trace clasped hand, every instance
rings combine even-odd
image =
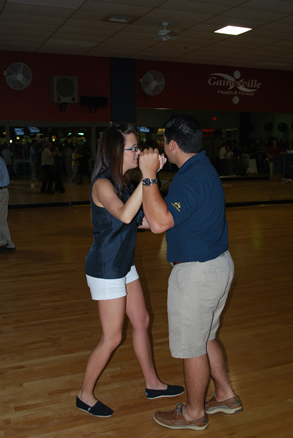
[[[140,153],[139,158],[139,166],[141,170],[144,177],[151,177],[156,173],[162,169],[165,164],[167,160],[167,159],[164,154],[159,154],[159,150],[157,148],[155,149],[149,148]]]

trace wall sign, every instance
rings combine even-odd
[[[222,73],[212,73],[208,80],[208,84],[213,87],[216,87],[217,94],[222,94],[232,96],[232,101],[234,104],[238,104],[240,100],[240,97],[244,96],[253,97],[263,84],[256,79],[241,79],[241,75],[240,71],[236,70],[232,76]]]

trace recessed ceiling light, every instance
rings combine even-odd
[[[232,35],[238,35],[246,32],[252,30],[252,28],[241,27],[235,26],[227,26],[218,30],[214,31],[214,33],[218,33]]]
[[[108,14],[108,15],[104,17],[101,21],[106,22],[110,22],[126,24],[130,24],[134,22],[139,18],[135,16],[126,16],[120,15]]]
[[[129,16],[120,16],[116,15],[118,16],[112,16],[108,21],[123,23],[127,23],[132,20],[133,20],[133,17]]]

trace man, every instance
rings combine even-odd
[[[38,161],[38,155],[42,153],[40,145],[39,145],[37,140],[34,140],[30,148],[29,157],[30,161],[31,173],[31,180],[33,181],[37,181],[37,177]]]
[[[143,206],[145,215],[152,231],[158,233],[166,231],[167,247],[167,260],[173,264],[173,269],[169,278],[168,298],[169,341],[172,357],[183,358],[184,375],[188,401],[184,407],[180,402],[173,411],[157,411],[154,415],[154,420],[162,426],[174,429],[182,429],[205,430],[209,424],[207,414],[221,412],[232,414],[242,411],[242,405],[238,396],[233,392],[228,379],[223,353],[215,338],[219,323],[219,317],[224,307],[233,278],[234,268],[232,259],[228,250],[228,233],[225,212],[225,202],[223,189],[218,174],[202,149],[202,133],[196,120],[190,115],[173,116],[165,125],[164,150],[170,162],[176,164],[179,169],[170,186],[168,194],[164,200],[161,196],[156,181],[156,172],[158,168],[158,151],[150,149],[140,154],[139,164],[143,177]],[[204,400],[210,376],[214,379],[215,393],[209,401]]]
[[[42,182],[41,192],[44,193],[53,194],[52,188],[54,179],[54,172],[53,168],[54,156],[56,152],[51,152],[52,144],[51,142],[47,142],[42,153],[42,159],[41,164],[44,176],[43,183]],[[46,191],[47,185],[48,183],[48,188]]]
[[[267,157],[269,157],[270,161],[269,165],[270,167],[270,177],[271,179],[274,175],[274,163],[275,157],[281,154],[282,154],[282,152],[281,148],[278,144],[277,140],[275,139],[274,139],[271,146],[268,149],[266,153]]]
[[[13,168],[13,153],[8,147],[6,143],[5,142],[2,152],[2,156],[6,164],[10,179],[14,179],[16,176],[16,175]]]
[[[1,156],[0,159],[0,252],[15,251],[15,245],[11,238],[10,230],[7,222],[8,210],[9,195],[8,186],[10,184],[10,180],[7,168],[5,162]]]
[[[226,166],[227,162],[225,160],[225,154],[227,153],[226,144],[227,143],[223,143],[219,151],[219,171],[220,175],[225,175],[226,173]]]

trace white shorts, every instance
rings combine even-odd
[[[118,298],[122,297],[127,295],[126,288],[126,284],[130,283],[138,279],[139,277],[135,266],[133,265],[130,270],[125,277],[120,278],[116,279],[108,279],[98,278],[86,275],[87,283],[90,289],[91,295],[93,300],[106,300]]]

